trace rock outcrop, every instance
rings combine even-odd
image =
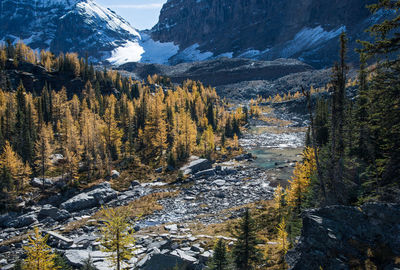
[[[301,237],[298,245],[287,253],[286,260],[292,270],[321,269],[327,270],[346,269],[396,269],[400,267],[399,261],[400,255],[400,204],[392,204],[369,203],[360,207],[334,206],[307,211],[303,218],[303,228]]]
[[[163,42],[172,41],[180,45],[181,50],[185,49],[189,55],[194,51],[209,52],[212,56],[224,55],[263,59],[269,60],[279,58],[294,58],[303,59],[307,63],[320,67],[331,65],[336,58],[338,47],[338,42],[333,42],[343,30],[349,33],[351,47],[354,47],[358,38],[368,38],[368,34],[363,33],[363,30],[384,16],[384,14],[376,14],[372,17],[365,6],[374,0],[354,0],[350,1],[334,0],[289,0],[285,1],[265,0],[223,0],[219,1],[201,0],[170,0],[163,6],[158,23],[153,29],[152,37]],[[351,58],[356,59],[357,55],[351,51]]]
[[[112,189],[109,183],[103,183],[96,186],[84,191],[84,192],[77,195],[72,198],[61,204],[61,208],[71,212],[80,211],[78,210],[88,209],[96,206],[100,206],[109,201],[117,197],[117,192]]]

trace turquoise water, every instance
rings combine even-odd
[[[250,153],[257,157],[252,164],[256,166],[257,167],[265,169],[272,169],[284,163],[286,159],[280,154],[272,152],[271,149],[265,148],[260,148],[256,149],[253,149],[249,150]]]

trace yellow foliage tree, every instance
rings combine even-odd
[[[12,148],[9,142],[6,140],[2,155],[0,157],[0,167],[7,169],[11,176],[13,183],[9,183],[10,185],[10,190],[15,184],[16,191],[19,192],[23,188],[24,184],[24,177],[27,172],[28,176],[30,174],[30,170],[29,166],[25,168],[24,164],[19,156]]]
[[[132,258],[133,256],[135,240],[133,234],[133,230],[129,222],[129,210],[118,208],[109,208],[107,209],[103,209],[104,219],[104,226],[100,228],[101,234],[100,240],[102,247],[103,245],[102,252],[108,252],[111,254],[109,258],[116,268],[118,270],[120,270],[124,261]]]
[[[103,132],[104,139],[106,143],[109,153],[113,158],[117,158],[120,153],[120,148],[122,143],[121,140],[123,134],[122,130],[118,126],[115,117],[115,109],[116,99],[114,95],[112,95],[107,98],[107,102],[108,106],[106,108],[104,116],[104,120],[105,124]]]
[[[34,230],[34,237],[29,236],[29,241],[28,245],[23,247],[27,255],[27,257],[23,266],[23,270],[52,270],[59,269],[59,267],[56,267],[54,261],[56,255],[52,253],[51,249],[46,243],[49,235],[42,237],[37,226]]]
[[[215,140],[213,130],[213,129],[210,124],[204,132],[203,132],[201,140],[204,154],[205,156],[210,157],[210,156],[213,152],[215,148]]]
[[[289,249],[288,234],[286,230],[286,222],[284,218],[283,218],[277,227],[278,233],[278,250],[284,253],[285,254]]]
[[[302,203],[304,199],[305,192],[310,183],[311,177],[316,171],[316,163],[314,150],[310,147],[307,147],[303,152],[303,161],[296,163],[291,181],[289,181],[290,185],[287,190],[287,197],[288,205],[300,208]]]

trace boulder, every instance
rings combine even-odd
[[[132,189],[137,186],[141,186],[141,183],[139,181],[135,180],[136,181],[132,181],[130,187]]]
[[[360,207],[340,206],[333,206],[317,209],[313,209],[306,212],[303,216],[303,227],[301,237],[297,246],[286,254],[286,260],[291,269],[301,270],[304,269],[338,269],[362,269],[365,267],[364,263],[368,260],[379,265],[374,265],[379,269],[393,269],[399,266],[393,268],[393,264],[400,255],[400,204],[369,203]]]
[[[177,231],[178,229],[178,228],[177,224],[173,224],[169,225],[165,225],[164,228],[169,231]]]
[[[98,204],[96,200],[93,196],[88,195],[87,193],[81,193],[61,204],[61,208],[65,209],[70,212],[74,212],[85,209],[89,209],[94,207]]]
[[[2,215],[0,215],[0,227],[8,227],[7,224],[11,221],[18,217],[18,214],[14,212],[10,212]]]
[[[200,171],[202,171],[207,170],[212,168],[212,164],[209,160],[205,159],[195,159],[184,166],[180,169],[184,174],[185,175],[194,174]]]
[[[56,239],[57,241],[61,241],[68,245],[69,246],[73,244],[74,242],[74,240],[68,238],[63,236],[60,234],[56,232],[50,231],[48,231],[44,232],[48,234],[50,238]]]
[[[215,185],[219,186],[220,187],[225,185],[226,183],[226,181],[221,179],[217,179],[219,180],[216,180],[212,183]]]
[[[77,195],[72,198],[61,204],[61,208],[66,210],[70,212],[74,212],[85,209],[89,209],[94,207],[99,206],[117,197],[117,192],[111,188],[110,183],[103,183],[86,190],[82,193]]]
[[[32,179],[30,183],[32,186],[42,188],[43,186],[43,178],[36,178],[36,177]],[[45,178],[44,181],[44,187],[51,187],[55,184],[54,183],[51,179]]]
[[[187,261],[184,260],[178,256],[171,255],[158,253],[158,254],[147,255],[143,260],[138,263],[139,269],[148,270],[169,270],[178,267],[178,269],[191,269],[189,267],[191,263]]]
[[[194,177],[197,178],[206,178],[211,177],[216,175],[216,173],[214,169],[207,169],[209,170],[200,171],[194,174]]]
[[[57,221],[63,221],[71,217],[70,213],[67,210],[63,209],[59,209],[50,205],[45,205],[40,211],[38,217],[40,219],[44,218],[49,217]]]
[[[59,161],[64,159],[64,156],[61,154],[52,154],[50,157],[50,159],[52,163],[53,164],[57,164]]]
[[[114,170],[112,170],[111,173],[111,177],[112,179],[116,179],[120,177],[120,173],[118,171]]]
[[[242,154],[235,157],[234,159],[237,161],[245,161],[243,160],[253,159],[253,155],[250,153],[245,153],[247,154]]]
[[[84,266],[84,262],[89,259],[89,251],[85,250],[67,250],[64,255],[66,260],[68,264],[74,267],[79,267],[79,268]]]
[[[5,223],[5,226],[8,227],[19,228],[28,226],[36,222],[38,222],[37,217],[37,215],[33,213],[29,213],[18,217],[14,219],[12,219]]]

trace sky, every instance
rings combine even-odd
[[[107,7],[114,11],[119,15],[124,18],[135,28],[140,30],[149,29],[153,27],[158,21],[159,14],[162,6],[168,0],[97,0],[96,2],[105,7]]]

